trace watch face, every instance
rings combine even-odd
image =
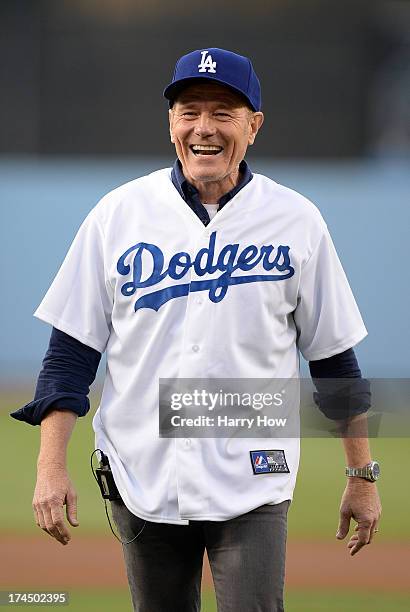
[[[374,462],[372,466],[372,475],[374,479],[377,479],[379,477],[380,473],[380,468],[378,463],[376,462]]]

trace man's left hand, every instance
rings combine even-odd
[[[336,537],[341,540],[345,538],[349,531],[351,517],[357,522],[355,530],[348,543],[351,556],[355,555],[363,546],[370,543],[377,529],[381,513],[381,504],[376,484],[359,477],[350,477],[348,481],[342,497],[340,508],[340,518],[339,525]]]

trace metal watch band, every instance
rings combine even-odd
[[[374,460],[362,467],[346,467],[345,472],[346,476],[351,477],[358,477],[363,478],[371,482],[375,482],[379,478],[380,474],[380,467],[377,461]]]
[[[352,477],[356,476],[357,477],[368,478],[369,476],[369,466],[367,465],[361,468],[350,467],[346,467],[346,476]]]

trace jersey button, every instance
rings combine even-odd
[[[189,439],[185,439],[185,448],[190,448],[191,444],[191,440]]]
[[[199,346],[195,344],[195,345],[192,346],[192,350],[193,352],[197,352],[201,349],[200,348]]]
[[[201,298],[197,298],[196,303],[197,305],[201,305],[203,303],[203,299]]]

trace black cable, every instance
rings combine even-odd
[[[144,523],[139,532],[131,540],[123,541],[114,531],[109,514],[106,500],[107,499],[103,498],[105,509],[105,511],[110,528],[114,536],[120,543],[124,545],[129,544],[133,542],[137,539],[144,529],[146,525],[146,521],[144,519]],[[97,477],[95,471],[93,464],[93,457],[96,452],[104,453],[99,449],[95,449],[92,453],[90,459],[91,470],[94,477],[99,486],[99,482]]]
[[[99,451],[102,452],[100,449],[95,449],[92,453],[90,458],[90,462],[92,473],[98,485],[98,480],[96,476],[93,464],[93,457],[95,453]]]

